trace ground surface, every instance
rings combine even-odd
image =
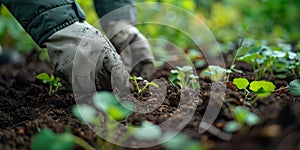
[[[72,91],[62,88],[56,94],[49,96],[47,95],[48,86],[35,79],[36,74],[43,72],[51,73],[51,68],[49,64],[45,62],[40,62],[36,53],[31,53],[28,57],[27,61],[14,65],[5,65],[0,67],[0,149],[6,150],[13,149],[30,149],[30,143],[31,139],[37,132],[41,128],[47,127],[57,132],[64,132],[66,126],[71,127],[73,133],[81,137],[89,143],[96,147],[96,134],[86,125],[75,118],[71,112],[71,108],[75,103]],[[235,133],[230,141],[225,141],[211,132],[207,132],[202,135],[198,133],[198,127],[207,106],[211,88],[211,81],[207,79],[200,79],[201,88],[199,93],[199,97],[195,97],[199,102],[193,118],[183,131],[203,143],[208,149],[296,149],[300,140],[300,98],[291,96],[287,90],[278,90],[266,98],[259,100],[256,104],[248,106],[252,112],[258,114],[261,118],[261,123],[251,129],[246,133]],[[179,88],[169,84],[167,95],[164,102],[159,108],[152,112],[147,114],[134,114],[128,118],[128,122],[139,126],[141,121],[146,120],[158,124],[170,117],[177,108],[180,95]],[[214,124],[215,128],[221,128],[228,121],[232,119],[227,106],[230,104],[241,105],[240,101],[243,97],[243,93],[235,90],[234,88],[227,88],[226,93],[226,100],[218,117]],[[285,79],[278,79],[266,75],[265,79],[271,81],[276,85],[277,89],[287,86],[289,82],[296,77],[291,76]],[[235,74],[231,77],[245,77],[251,80],[255,80],[252,71],[247,64],[239,63],[237,67],[244,70],[245,74]],[[171,67],[166,65],[157,71],[153,78],[167,78]],[[155,101],[154,96],[146,92],[139,100],[144,101],[150,99]],[[162,149],[158,146],[148,149]]]

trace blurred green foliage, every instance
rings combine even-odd
[[[299,42],[300,36],[300,30],[299,26],[300,20],[300,1],[296,0],[253,0],[249,1],[241,0],[187,0],[183,1],[175,0],[137,0],[137,2],[160,2],[175,5],[184,9],[192,13],[204,22],[212,32],[215,37],[220,43],[225,45],[221,48],[231,49],[235,46],[231,42],[238,43],[238,39],[242,38],[246,35],[247,38],[252,38],[258,40],[265,40],[273,43],[280,42],[295,43]],[[191,40],[183,35],[180,31],[162,26],[150,25],[143,25],[139,26],[142,32],[153,38],[161,38],[166,39],[182,47],[190,47],[193,45]],[[177,14],[177,18],[182,20],[182,22],[189,23],[184,16],[186,14]],[[144,14],[138,14],[138,19],[142,20]],[[150,17],[158,17],[163,14],[159,14],[155,16]]]
[[[253,0],[249,1],[241,0],[136,0],[137,3],[144,2],[160,2],[175,5],[187,10],[196,16],[206,24],[220,43],[223,44],[225,49],[232,49],[237,41],[244,36],[258,40],[264,39],[272,43],[280,42],[295,43],[299,42],[300,36],[300,30],[299,26],[300,20],[300,0]],[[17,22],[13,18],[6,9],[2,5],[0,20],[0,44],[5,48],[15,48],[21,51],[27,51],[37,47],[33,42],[33,40],[28,36]],[[164,39],[174,43],[180,47],[193,47],[193,43],[190,38],[183,34],[178,30],[169,28],[164,26],[149,24],[143,24],[138,26],[141,31],[148,37]],[[95,22],[99,19],[94,10],[93,1],[89,0],[77,0],[87,14],[87,21],[94,25],[99,25]],[[184,25],[190,22],[186,19],[185,14],[177,14],[177,19],[181,20]],[[143,20],[145,13],[137,13],[138,20]],[[152,12],[147,12],[147,14],[154,18],[160,16],[151,15]]]

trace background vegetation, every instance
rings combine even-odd
[[[287,43],[296,45],[299,41],[300,37],[300,30],[299,26],[300,18],[300,1],[296,0],[252,0],[250,1],[238,0],[158,0],[135,0],[138,2],[160,2],[172,4],[180,7],[186,9],[197,16],[207,25],[221,45],[221,48],[225,50],[229,50],[233,49],[235,43],[246,35],[246,38],[267,41],[273,43]],[[24,31],[21,27],[2,5],[0,20],[0,43],[5,49],[13,48],[23,52],[27,52],[38,46],[33,43],[33,41]],[[182,48],[193,47],[193,42],[187,37],[179,31],[162,26],[152,25],[141,25],[138,26],[147,37],[165,39],[174,43]],[[98,18],[93,7],[93,1],[89,0],[77,0],[88,15],[87,21],[94,25]],[[184,23],[190,22],[182,15],[178,14],[178,18]],[[144,14],[138,13],[138,19],[143,20]],[[155,18],[160,16],[151,16]]]

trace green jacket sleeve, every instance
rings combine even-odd
[[[0,0],[0,4],[2,2],[19,22],[22,26],[31,36],[34,41],[40,46],[42,46],[42,43],[50,36],[57,31],[63,28],[72,24],[77,21],[84,21],[86,18],[84,13],[75,0]]]
[[[134,5],[135,1],[136,0],[94,0],[94,5],[97,13],[100,18],[102,24],[104,25],[110,21],[114,20],[118,20],[123,19],[130,20],[133,22],[135,22],[136,18],[136,9]]]

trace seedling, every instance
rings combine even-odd
[[[200,85],[197,80],[199,77],[193,74],[193,68],[190,66],[185,66],[181,67],[177,66],[177,70],[171,70],[171,73],[169,78],[170,82],[174,85],[178,85],[183,89],[185,89],[191,86],[193,87],[191,88],[197,89],[195,88],[200,88]]]
[[[268,96],[275,90],[276,86],[271,82],[262,80],[263,81],[251,81],[249,89],[252,91],[250,92],[247,88],[249,85],[249,81],[245,78],[235,78],[233,81],[233,82],[237,87],[238,89],[243,90],[244,90],[245,98],[246,100],[253,99],[248,97],[248,95],[252,92],[254,95],[255,93],[255,98],[253,101],[254,104],[258,99],[259,98],[263,98]]]
[[[162,146],[167,150],[199,150],[203,150],[205,149],[203,145],[198,141],[192,139],[185,134],[181,133],[175,136],[176,137],[171,137],[175,134],[167,133],[163,138],[164,141],[168,141],[167,142],[163,142]]]
[[[231,109],[232,115],[234,120],[233,121],[229,121],[223,128],[224,131],[229,132],[236,132],[240,130],[241,131],[246,131],[251,127],[258,124],[260,122],[260,118],[255,114],[251,112],[246,108],[242,106],[238,106]]]
[[[222,81],[226,74],[227,73],[232,73],[232,71],[231,70],[220,67],[220,66],[211,65],[209,66],[205,69],[204,69],[200,75],[204,77],[208,77],[212,80],[215,81]]]
[[[58,77],[54,77],[54,75],[49,76],[47,73],[41,73],[36,76],[37,79],[42,80],[43,83],[48,83],[49,85],[49,89],[48,94],[50,95],[58,91],[59,88],[62,87],[62,83],[60,82],[60,78]],[[54,91],[53,88],[53,87],[55,87]]]
[[[107,119],[105,120],[106,136],[107,139],[112,140],[113,138],[112,134],[118,126],[118,124],[114,122],[116,121],[114,120],[119,121],[124,119],[133,113],[133,103],[129,102],[120,102],[118,98],[113,94],[109,92],[98,92],[93,95],[93,103],[97,110],[93,107],[88,105],[78,105],[74,107],[73,108],[73,114],[79,119],[88,123],[93,124],[96,128],[96,132],[98,132],[98,134],[102,134],[102,130],[100,126],[99,125],[104,121],[99,118],[101,117],[97,117],[97,113],[98,109],[102,111],[107,114]],[[112,145],[108,142],[100,138],[98,140],[100,150],[101,149],[111,149],[113,145]],[[126,134],[125,134],[120,137],[118,142],[121,143],[128,138],[128,136],[132,134],[133,131],[129,130],[128,130]]]
[[[106,139],[113,140],[114,136],[114,131],[118,128],[118,124],[114,120],[119,121],[124,119],[133,113],[134,107],[133,103],[129,102],[120,102],[118,98],[113,94],[109,92],[98,92],[93,95],[93,103],[96,108],[86,105],[78,105],[73,108],[73,114],[81,120],[99,127],[95,130],[100,133],[97,134],[101,134],[101,129],[99,126],[101,119],[97,116],[97,108],[107,114],[107,119],[105,120],[106,134]],[[121,144],[128,138],[133,135],[136,138],[143,140],[152,140],[159,137],[161,134],[161,130],[158,126],[154,126],[154,125],[148,122],[142,122],[142,128],[128,128],[127,132],[122,135],[118,140],[117,143]],[[110,143],[99,138],[98,141],[99,145],[99,149],[111,149],[112,145]]]
[[[159,88],[159,86],[154,82],[150,82],[146,80],[145,81],[142,77],[130,76],[130,80],[134,81],[135,84],[138,91],[138,94],[140,94],[144,92],[147,88],[148,87],[151,85],[157,88]],[[146,84],[142,87],[140,87],[138,83],[138,81],[142,81]]]
[[[135,129],[134,133],[133,134],[134,137],[138,139],[143,140],[149,141],[154,140],[159,137],[161,137],[162,133],[162,131],[160,127],[151,123],[152,122],[145,121],[143,122],[142,123],[141,127]]]
[[[229,70],[231,70],[227,72],[227,77],[226,81],[229,82],[230,75],[232,72],[243,73],[243,71],[241,70],[236,69],[235,67],[236,67],[235,63],[240,52],[244,43],[245,37],[247,34],[249,30],[247,28],[247,31],[242,39],[239,44],[239,46],[235,54]]]
[[[298,79],[294,79],[296,80],[291,81],[289,87],[290,85],[290,93],[295,96],[300,96],[300,80]]]
[[[49,150],[72,150],[76,144],[82,147],[83,149],[88,150],[96,150],[86,142],[80,138],[76,136],[75,136],[69,131],[62,133],[55,133],[51,130],[46,128],[44,128],[36,135],[35,135],[31,144],[32,149],[35,150],[42,150],[40,149]]]

